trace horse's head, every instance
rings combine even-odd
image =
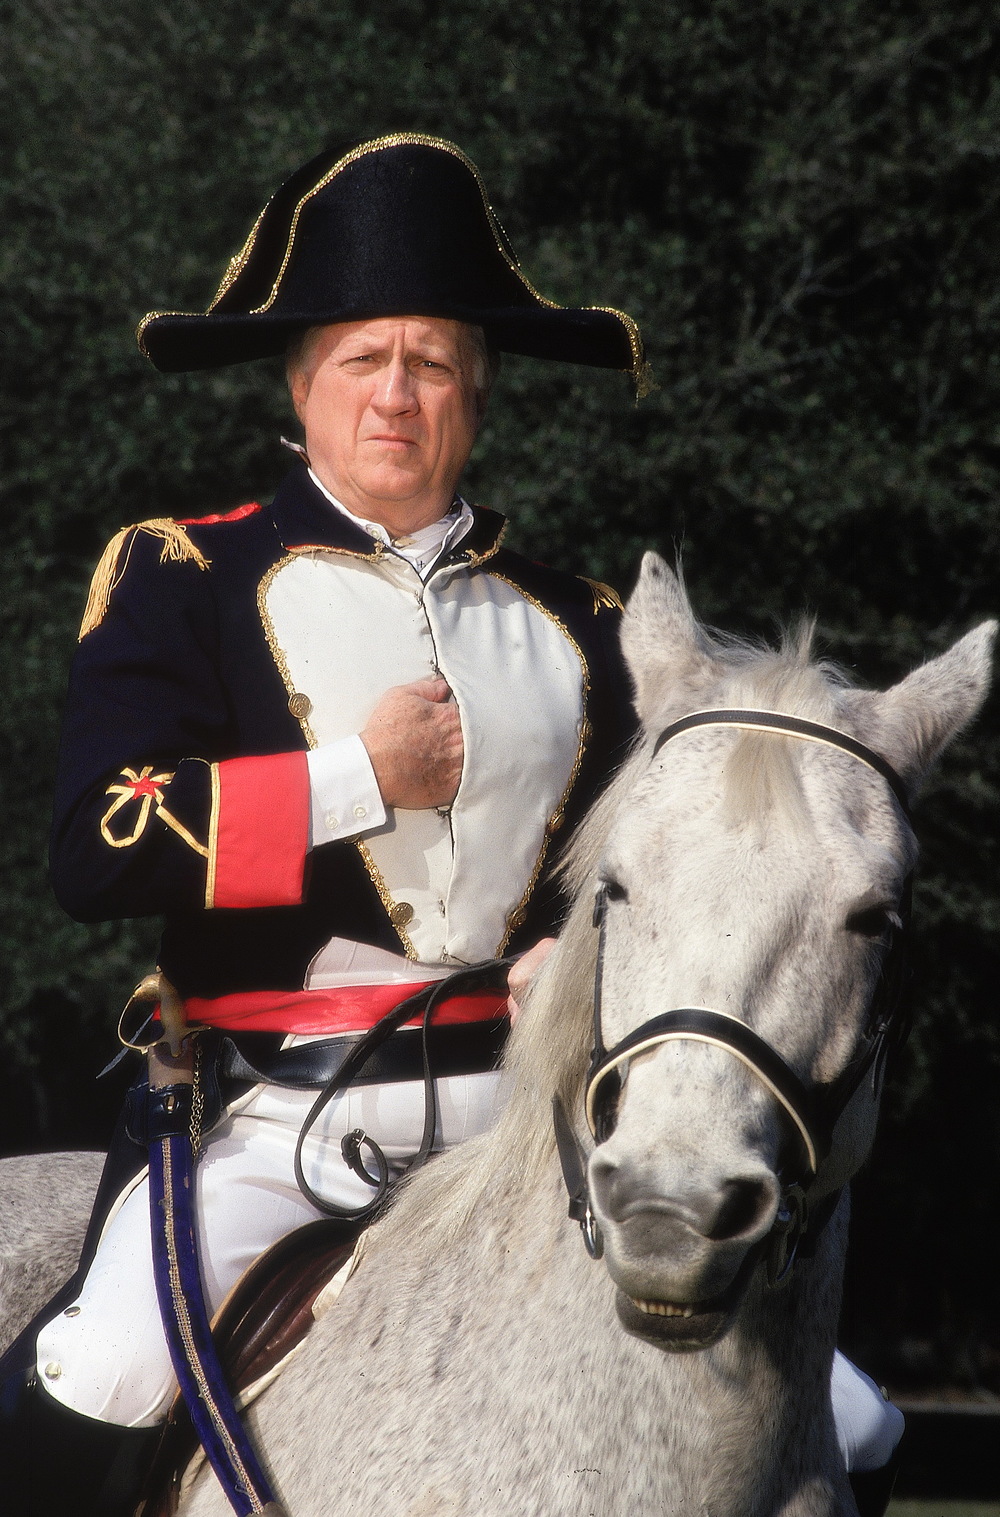
[[[597,876],[603,907],[600,1032],[605,1051],[675,1008],[708,1009],[745,1023],[779,1058],[771,1070],[714,1034],[724,1021],[654,1041],[620,1061],[595,1093],[598,1142],[589,1163],[589,1194],[626,1328],[679,1349],[703,1347],[724,1333],[756,1268],[764,1264],[789,1201],[791,1179],[802,1183],[815,1219],[864,1158],[873,1136],[881,1061],[870,1063],[853,1092],[850,1078],[884,1008],[878,985],[903,912],[916,846],[899,793],[913,790],[946,743],[976,711],[986,691],[993,624],[986,624],[885,693],[852,690],[831,670],[808,660],[808,638],[780,653],[715,640],[696,624],[680,584],[660,558],[649,554],[627,611],[623,639],[644,731],[640,748],[608,799]],[[709,724],[685,730],[657,749],[659,735],[685,713],[723,708],[777,711],[846,735],[892,766],[890,777],[847,748],[775,732]],[[781,1096],[782,1063],[791,1077],[792,1101]]]

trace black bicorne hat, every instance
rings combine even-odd
[[[527,280],[490,205],[478,169],[462,151],[448,141],[417,134],[396,134],[361,144],[344,155],[323,154],[289,177],[264,208],[242,250],[230,263],[215,298],[206,313],[149,312],[138,328],[139,346],[158,369],[169,372],[201,369],[283,354],[291,336],[309,326],[394,315],[445,317],[484,327],[489,344],[503,351],[629,371],[641,388],[645,367],[639,329],[630,317],[609,307],[565,308],[542,297]]]

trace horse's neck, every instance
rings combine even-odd
[[[565,1390],[572,1402],[593,1403],[593,1389],[569,1368],[583,1350],[599,1364],[600,1419],[616,1424],[648,1467],[657,1458],[666,1489],[690,1496],[695,1509],[710,1509],[715,1517],[747,1512],[747,1489],[759,1490],[761,1511],[783,1510],[783,1492],[801,1492],[787,1504],[787,1513],[827,1511],[829,1474],[839,1466],[829,1400],[829,1381],[839,1307],[846,1223],[843,1217],[826,1229],[814,1258],[797,1269],[787,1283],[774,1290],[765,1289],[761,1271],[735,1324],[719,1343],[706,1351],[673,1353],[628,1336],[621,1327],[614,1306],[614,1288],[603,1266],[588,1259],[577,1231],[566,1219],[564,1192],[557,1186],[540,1207],[538,1225],[520,1239],[525,1275],[530,1274],[532,1248],[554,1260],[547,1293],[560,1297],[573,1292],[573,1336],[566,1342]],[[570,1404],[565,1415],[572,1420],[580,1416],[580,1407]]]
[[[420,1290],[444,1298],[478,1344],[481,1360],[504,1381],[496,1386],[496,1414],[517,1427],[532,1424],[541,1405],[556,1428],[553,1445],[574,1449],[580,1467],[604,1469],[610,1488],[617,1478],[627,1492],[633,1465],[642,1471],[641,1490],[662,1490],[671,1510],[705,1501],[717,1517],[747,1513],[746,1489],[760,1487],[762,1511],[782,1510],[781,1492],[829,1471],[834,1457],[828,1390],[843,1249],[839,1226],[828,1228],[818,1255],[777,1291],[751,1290],[742,1316],[719,1344],[704,1352],[672,1353],[625,1334],[614,1308],[615,1291],[603,1265],[587,1258],[577,1227],[567,1220],[565,1194],[555,1164],[532,1196],[517,1195],[502,1179],[484,1200],[456,1256],[425,1266]],[[631,1491],[638,1512],[664,1510],[654,1502],[645,1505],[637,1487]],[[826,1509],[823,1493],[814,1494],[807,1509],[818,1515]]]
[[[752,1297],[749,1311],[718,1346],[700,1353],[673,1354],[624,1333],[614,1310],[614,1288],[603,1265],[588,1260],[577,1228],[566,1218],[566,1198],[555,1159],[535,1184],[517,1183],[502,1167],[457,1240],[443,1248],[441,1230],[423,1227],[424,1204],[469,1161],[461,1151],[438,1160],[426,1187],[416,1180],[399,1206],[372,1232],[362,1263],[334,1310],[322,1317],[300,1355],[255,1410],[262,1448],[274,1453],[289,1510],[313,1517],[376,1517],[391,1489],[393,1509],[405,1514],[477,1511],[483,1517],[542,1512],[548,1517],[577,1517],[581,1511],[651,1517],[709,1510],[717,1517],[832,1517],[837,1510],[828,1384],[836,1301],[832,1228],[819,1257],[781,1290]],[[192,1510],[218,1513],[206,1486]]]

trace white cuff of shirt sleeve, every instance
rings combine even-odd
[[[325,843],[349,838],[384,825],[386,814],[370,758],[360,736],[353,735],[321,746],[308,752],[307,760],[311,792],[311,847],[317,847]]]

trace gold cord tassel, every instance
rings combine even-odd
[[[625,609],[619,594],[611,586],[587,576],[579,576],[591,587],[594,597],[594,615],[598,613],[601,608],[613,608],[621,611]]]
[[[122,552],[130,535],[141,532],[163,541],[160,563],[193,561],[202,570],[206,570],[211,562],[192,541],[183,526],[169,518],[156,518],[120,529],[107,545],[94,573],[79,633],[79,640],[100,625],[106,615],[113,590],[124,575],[131,549],[131,542],[123,564],[119,567]]]

